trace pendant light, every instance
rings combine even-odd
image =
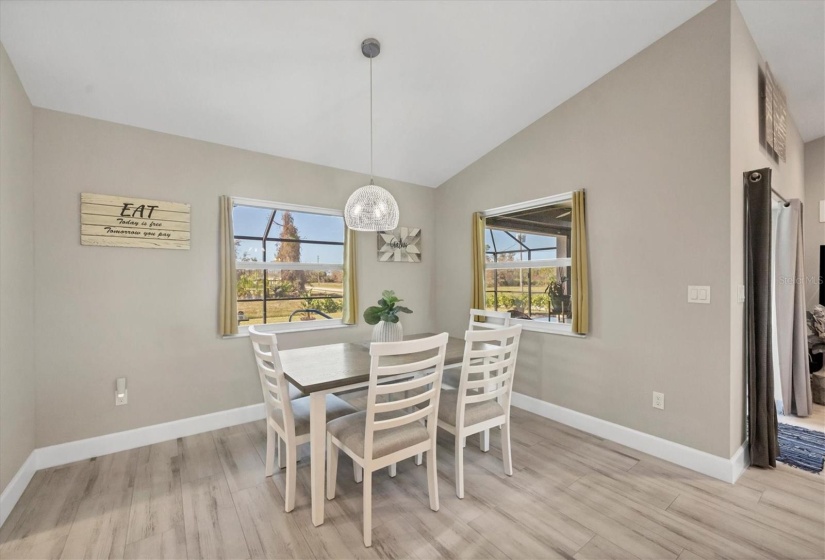
[[[374,184],[373,171],[373,98],[372,59],[378,56],[380,52],[380,44],[376,39],[368,38],[361,43],[362,54],[370,60],[370,184],[357,189],[349,198],[346,204],[344,215],[347,227],[359,231],[382,231],[393,230],[398,226],[399,216],[399,211],[397,203],[391,194],[383,188]]]

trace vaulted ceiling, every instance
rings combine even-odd
[[[74,1],[34,2],[0,1],[0,36],[34,105],[339,168],[365,172],[369,170],[369,63],[360,53],[361,39],[374,36],[382,42],[382,53],[374,62],[375,96],[375,175],[431,186],[438,185],[535,120],[705,8],[710,1],[400,2],[201,2]],[[823,4],[817,0],[802,8],[784,10],[757,2],[743,2],[742,9],[774,72],[787,91],[790,109],[807,140],[824,134],[822,77],[808,68],[815,56],[793,51],[813,25],[809,20]]]

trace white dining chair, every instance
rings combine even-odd
[[[511,316],[509,312],[503,312],[470,308],[469,327],[470,331],[498,329],[510,327],[511,322]],[[442,386],[458,389],[461,369],[456,367],[445,370]],[[489,430],[485,430],[479,434],[479,447],[482,452],[489,452]],[[484,318],[483,322],[478,320]]]
[[[464,498],[463,450],[466,437],[476,433],[482,433],[494,427],[501,427],[501,445],[504,473],[512,477],[512,462],[510,440],[510,409],[513,380],[522,325],[517,325],[505,328],[470,331],[465,332],[465,347],[458,390],[442,389],[438,414],[438,426],[455,436],[455,469],[456,493],[459,498]]]
[[[469,324],[468,329],[472,331],[477,330],[487,330],[510,327],[511,317],[509,313],[496,311],[471,308],[469,316]],[[456,367],[445,370],[442,386],[457,388],[460,376],[460,369]],[[484,323],[478,320],[484,318]]]
[[[486,310],[471,308],[470,311],[469,330],[504,328],[510,326],[511,316],[509,312],[502,312],[490,310]],[[478,320],[483,318],[483,322]]]
[[[279,469],[286,467],[285,512],[294,510],[296,486],[297,446],[310,442],[309,397],[290,398],[290,391],[293,395],[301,393],[286,381],[278,352],[276,334],[263,332],[254,326],[249,326],[249,334],[259,374],[266,410],[267,441],[265,477],[273,476],[275,469],[275,454],[277,449]],[[355,408],[334,395],[327,395],[326,400],[327,418],[335,418],[356,412]],[[361,474],[356,471],[356,479]]]
[[[336,491],[338,448],[349,456],[363,468],[363,540],[366,547],[371,546],[372,515],[372,473],[420,453],[426,453],[430,508],[437,512],[439,508],[436,456],[436,422],[448,334],[443,333],[431,337],[399,342],[373,343],[370,348],[371,361],[367,405],[367,410],[333,420],[327,423],[327,499],[334,499]],[[417,373],[424,374],[392,383],[381,383],[392,379]],[[427,357],[416,356],[414,362],[406,363],[404,357],[420,353]],[[422,387],[427,389],[408,397],[404,392]],[[403,397],[391,401],[390,395]]]

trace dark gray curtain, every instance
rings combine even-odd
[[[766,168],[744,173],[745,203],[745,224],[746,298],[745,305],[746,353],[745,362],[748,387],[748,435],[751,464],[762,467],[775,467],[778,452],[777,429],[777,415],[774,396],[772,353],[771,284],[771,170]]]

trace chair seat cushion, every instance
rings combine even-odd
[[[428,440],[429,433],[422,423],[415,421],[397,427],[374,432],[373,451],[373,458],[379,458]],[[345,446],[360,457],[364,458],[364,444],[367,414],[365,410],[327,422],[328,432]],[[402,415],[401,411],[381,414],[379,420],[384,420]]]
[[[295,425],[295,430],[296,438],[310,433],[310,397],[307,396],[291,400]],[[328,420],[338,418],[358,411],[345,401],[334,395],[326,395],[326,412]],[[279,417],[277,420],[280,425],[281,421]]]
[[[487,401],[476,403],[468,403],[465,408],[464,421],[464,427],[471,426],[504,415],[504,409],[493,399]],[[440,395],[438,416],[439,420],[444,422],[452,426],[456,426],[458,391],[452,390],[442,390]]]

